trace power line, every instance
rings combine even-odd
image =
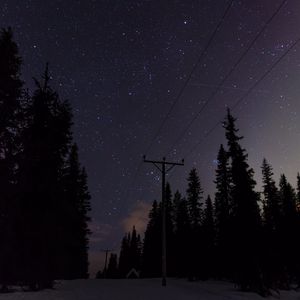
[[[286,51],[283,55],[279,57],[263,75],[253,84],[243,96],[241,96],[231,108],[232,110],[236,109],[243,100],[263,81],[273,70],[299,42],[300,40],[300,36]],[[212,127],[196,145],[189,151],[187,155],[189,155],[193,153],[196,149],[203,141],[206,137],[207,137],[221,124],[223,124],[223,121],[219,121]]]
[[[217,94],[222,88],[223,85],[227,80],[233,73],[237,67],[248,53],[253,46],[265,30],[266,28],[272,21],[279,12],[284,5],[286,4],[287,0],[283,0],[281,3],[264,25],[259,31],[247,48],[241,55],[239,58],[231,68],[224,78],[221,81],[213,93],[212,93],[204,104],[197,113],[188,124],[175,141],[170,148],[170,150],[168,150],[167,154],[169,154],[177,143],[183,138],[189,129],[195,121],[200,115],[211,101]]]
[[[206,45],[195,64],[194,64],[190,73],[185,82],[171,106],[169,110],[162,121],[152,140],[150,142],[148,147],[147,148],[145,153],[148,154],[154,142],[159,135],[166,122],[170,116],[174,108],[178,102],[187,86],[192,76],[199,64],[203,57],[206,53],[211,44],[220,28],[228,13],[231,7],[234,0],[230,0],[230,1],[223,14]]]

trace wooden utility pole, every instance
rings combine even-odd
[[[104,272],[103,276],[104,274],[104,278],[106,278],[107,274],[107,261],[108,253],[112,251],[111,249],[105,249],[101,251],[104,252],[105,252],[105,261]]]
[[[176,166],[182,166],[184,165],[184,161],[183,159],[181,163],[171,162],[167,162],[165,157],[164,156],[162,161],[160,161],[146,160],[146,156],[144,154],[144,162],[147,163],[151,163],[161,172],[162,176],[162,286],[166,286],[167,269],[166,260],[166,214],[165,193],[165,177],[168,172],[173,168]],[[166,171],[166,166],[171,166],[167,169]]]

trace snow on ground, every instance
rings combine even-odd
[[[262,300],[263,298],[256,294],[250,293],[244,293],[236,290],[231,283],[210,281],[204,282],[188,282],[180,279],[168,279],[167,287],[161,287],[161,279],[142,279],[120,280],[101,280],[91,279],[89,280],[83,280],[65,281],[59,282],[54,290],[47,290],[36,292],[23,292],[19,291],[7,294],[0,294],[0,300],[77,300],[170,300],[232,300]],[[300,292],[292,291],[280,291],[280,299],[287,300],[300,300]],[[267,297],[268,300],[279,298]]]

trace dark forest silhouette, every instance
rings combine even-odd
[[[90,196],[87,185],[87,176],[79,161],[78,149],[72,138],[72,114],[69,102],[61,100],[58,94],[50,87],[48,66],[41,80],[35,80],[36,87],[32,95],[26,90],[20,74],[22,61],[10,29],[2,29],[0,33],[0,201],[0,282],[2,292],[8,291],[10,285],[19,284],[31,290],[52,287],[54,279],[88,278],[88,256]],[[273,289],[288,289],[294,284],[300,284],[300,262],[298,258],[300,251],[299,233],[300,229],[300,175],[297,176],[297,186],[295,190],[282,173],[278,187],[275,183],[271,166],[265,158],[262,163],[263,189],[261,194],[255,191],[254,171],[249,165],[246,151],[241,145],[235,119],[228,110],[224,123],[227,146],[220,145],[215,181],[216,191],[213,199],[209,196],[204,199],[200,179],[196,169],[191,170],[187,179],[186,196],[181,195],[178,190],[173,194],[170,184],[166,184],[166,204],[167,262],[168,276],[198,280],[215,279],[230,280],[243,290],[252,290],[266,296]],[[107,269],[101,276],[109,278],[126,278],[132,269],[138,271],[141,277],[159,277],[161,273],[162,202],[153,201],[143,242],[135,228],[123,238],[119,259],[111,253]]]
[[[0,186],[1,193],[0,206],[0,281],[2,291],[7,291],[10,284],[19,284],[32,290],[36,290],[48,287],[52,287],[54,279],[88,278],[88,241],[89,231],[88,226],[90,206],[90,196],[88,190],[86,173],[79,163],[77,146],[73,141],[71,128],[72,124],[72,114],[69,102],[61,100],[58,94],[53,90],[49,84],[50,77],[47,66],[41,81],[35,79],[36,87],[32,95],[24,88],[24,83],[20,78],[20,71],[22,60],[18,52],[18,48],[13,39],[11,29],[2,29],[0,33]]]
[[[300,279],[300,264],[298,256],[300,249],[299,233],[300,229],[300,175],[297,176],[298,182],[296,191],[288,182],[284,174],[280,176],[279,188],[275,184],[271,165],[264,159],[262,165],[263,190],[261,195],[255,191],[256,183],[253,178],[254,172],[248,164],[246,150],[239,144],[243,137],[239,136],[236,121],[228,109],[226,118],[223,124],[227,141],[227,147],[221,145],[219,149],[215,183],[216,190],[213,202],[210,196],[204,199],[199,176],[196,169],[191,170],[187,179],[187,188],[185,198],[177,191],[172,195],[170,184],[166,185],[167,256],[167,268],[168,276],[197,280],[216,279],[233,281],[237,287],[245,291],[254,291],[264,296],[269,295],[272,289],[289,289],[294,284],[299,285]],[[154,201],[149,214],[149,220],[145,233],[143,244],[136,238],[137,234],[134,228],[131,234],[127,234],[122,241],[118,271],[114,261],[114,275],[110,278],[125,277],[132,268],[136,268],[141,272],[141,277],[161,277],[161,247],[162,215],[161,202]],[[115,262],[117,256],[112,256]]]

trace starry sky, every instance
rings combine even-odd
[[[230,0],[166,0],[162,1],[146,0],[21,0],[0,0],[0,27],[12,26],[23,59],[22,76],[30,90],[34,88],[32,77],[39,77],[48,61],[53,79],[52,84],[62,97],[71,101],[74,114],[74,139],[79,145],[81,162],[87,169],[92,200],[92,235],[90,249],[91,273],[102,267],[103,257],[101,250],[107,248],[118,250],[121,236],[135,224],[139,231],[143,231],[151,202],[155,199],[160,199],[161,178],[154,166],[142,163],[142,155],[146,154],[148,159],[161,159],[165,156],[172,161],[185,160],[185,167],[175,167],[167,178],[173,187],[185,193],[187,175],[192,166],[198,169],[205,195],[214,193],[214,175],[217,153],[220,143],[225,143],[223,130],[220,122],[224,117],[227,106],[234,107],[233,113],[238,119],[238,126],[245,137],[243,143],[249,154],[249,163],[256,170],[257,190],[260,190],[260,166],[264,156],[272,163],[276,180],[284,172],[293,185],[296,180],[296,175],[300,168],[300,43],[295,43],[300,37],[300,2],[296,0],[233,0],[232,5]]]

